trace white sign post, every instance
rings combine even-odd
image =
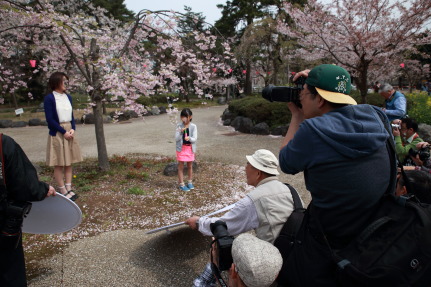
[[[18,108],[20,109],[16,109],[15,112],[16,116],[21,116],[22,112],[23,114],[24,112],[23,108]]]

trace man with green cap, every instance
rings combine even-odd
[[[387,116],[379,109],[369,105],[359,105],[349,95],[351,88],[351,79],[349,73],[339,66],[325,64],[299,73],[295,77],[306,76],[304,88],[300,94],[301,108],[290,102],[287,105],[293,116],[287,133],[283,140],[279,157],[282,171],[289,174],[295,174],[303,170],[307,189],[311,194],[312,199],[298,235],[299,244],[295,245],[286,267],[290,275],[288,286],[337,286],[334,276],[336,267],[332,262],[330,253],[322,235],[324,233],[332,248],[336,249],[344,247],[361,231],[376,208],[380,199],[388,188],[391,175],[390,160],[385,141],[390,137],[381,119],[388,125]]]

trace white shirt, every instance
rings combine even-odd
[[[53,93],[55,100],[56,104],[56,108],[60,123],[69,122],[73,121],[72,120],[72,106],[66,94],[62,94],[55,91]]]

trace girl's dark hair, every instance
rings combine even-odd
[[[63,83],[64,77],[68,80],[69,80],[68,76],[65,73],[61,72],[54,72],[50,77],[48,82],[48,86],[51,91],[53,91],[55,90]]]
[[[192,112],[189,108],[185,108],[181,111],[180,116],[181,117],[188,117],[192,116]],[[193,119],[189,120],[192,121],[192,120]]]

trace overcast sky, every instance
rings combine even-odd
[[[219,4],[225,4],[227,0],[154,0],[150,1],[146,0],[125,0],[125,3],[128,9],[136,13],[144,9],[153,10],[172,10],[180,12],[184,12],[184,6],[188,6],[191,7],[193,12],[197,13],[201,12],[206,18],[206,22],[212,24],[221,17],[221,9],[218,9],[216,5]]]

